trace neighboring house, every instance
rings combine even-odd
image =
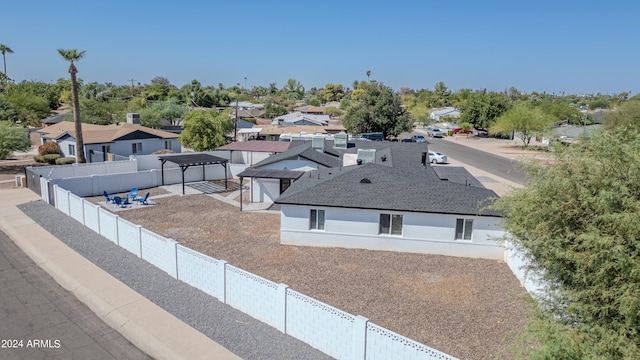
[[[331,149],[324,150],[323,146],[314,147],[314,141],[295,140],[291,142],[278,142],[290,144],[288,150],[270,156],[237,175],[240,179],[251,178],[250,185],[251,202],[272,202],[279,196],[297,179],[305,173],[311,170],[338,167],[342,166],[342,160],[339,152],[331,151]]]
[[[228,108],[235,110],[237,106],[239,111],[242,110],[259,109],[263,109],[265,108],[264,104],[256,104],[249,102],[245,101],[241,101],[235,102],[237,101],[231,101],[228,106]]]
[[[328,115],[318,115],[306,114],[299,112],[296,112],[284,115],[274,118],[271,124],[281,126],[326,126],[329,124],[330,116]]]
[[[452,107],[446,107],[442,108],[435,108],[431,109],[430,118],[432,120],[437,121],[435,122],[440,122],[442,118],[448,117],[451,118],[459,118],[460,116],[460,110],[456,108]]]
[[[42,127],[45,127],[57,124],[63,121],[67,117],[68,117],[72,118],[73,116],[71,112],[63,112],[61,113],[56,113],[46,118],[41,120]]]
[[[290,147],[291,143],[289,142],[264,141],[256,140],[257,141],[235,142],[230,143],[216,149],[216,151],[229,151],[229,162],[233,164],[245,164],[252,165],[266,159],[271,155],[280,153],[285,151]]]
[[[295,112],[299,112],[304,114],[319,115],[323,115],[324,113],[325,108],[324,107],[308,105],[298,107],[294,109]]]
[[[265,112],[264,108],[253,108],[249,109],[238,109],[237,114],[237,118],[242,119],[251,119],[260,118],[264,116]],[[235,117],[236,116],[236,112],[234,110],[231,115]]]
[[[333,141],[325,141],[323,148],[307,144],[293,146],[287,151],[269,158],[244,171],[248,177],[260,177],[259,170],[288,170],[291,179],[287,180],[285,174],[277,173],[275,177],[260,180],[260,189],[252,189],[252,200],[257,201],[282,193],[274,200],[281,210],[281,243],[293,245],[322,246],[398,251],[496,259],[504,259],[504,247],[493,239],[504,234],[499,212],[486,208],[498,194],[485,188],[466,169],[449,167],[442,170],[434,170],[425,158],[428,149],[426,143],[410,143],[349,141],[346,147],[340,146],[336,148]],[[293,171],[305,171],[301,175]]]
[[[85,156],[89,162],[93,153],[101,154],[99,161],[106,161],[108,153],[127,157],[131,155],[148,155],[158,150],[167,149],[177,153],[181,152],[181,146],[178,140],[178,134],[127,123],[119,123],[107,125],[99,125],[82,123]],[[41,137],[41,144],[50,141],[57,141],[63,154],[67,157],[76,157],[77,154],[74,123],[65,121],[39,130]]]
[[[340,125],[312,126],[307,125],[295,126],[262,125],[255,125],[262,130],[260,130],[259,135],[264,137],[267,140],[279,141],[281,137],[289,138],[311,136],[315,134],[323,134],[328,135],[340,133],[346,130],[344,126]]]

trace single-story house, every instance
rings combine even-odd
[[[70,112],[65,112],[56,112],[52,113],[52,115],[46,118],[41,120],[42,127],[45,127],[54,125],[59,123],[65,120],[65,118],[73,118],[73,114]]]
[[[487,207],[498,195],[485,187],[463,168],[449,168],[437,172],[428,162],[426,143],[414,143],[349,141],[346,146],[336,146],[334,141],[324,140],[324,145],[294,145],[287,151],[273,156],[237,175],[260,178],[260,171],[273,170],[275,175],[261,179],[260,189],[253,189],[252,199],[259,200],[280,194],[274,201],[281,209],[281,243],[293,245],[325,246],[424,253],[495,259],[504,259],[504,247],[494,239],[504,234],[501,224],[501,213]],[[290,173],[277,173],[284,170]]]
[[[437,122],[440,122],[442,118],[448,117],[451,118],[459,118],[460,116],[460,110],[454,107],[445,107],[441,108],[435,108],[431,109],[430,115],[430,119]]]
[[[277,141],[281,139],[281,137],[287,138],[310,137],[317,134],[331,135],[346,131],[344,126],[337,124],[331,124],[324,126],[308,126],[310,125],[292,126],[266,125],[259,125],[253,126],[261,128],[259,135],[264,137],[267,140]]]
[[[158,150],[167,149],[177,153],[181,152],[181,145],[178,140],[179,134],[127,123],[118,123],[107,125],[99,125],[82,123],[82,128],[85,156],[88,161],[106,161],[109,153],[125,157],[132,155],[148,155]],[[42,145],[48,141],[56,141],[59,145],[63,155],[67,157],[76,157],[75,123],[66,121],[39,130]]]
[[[319,115],[323,115],[325,110],[325,108],[324,107],[308,105],[298,107],[293,110],[296,112],[300,112],[304,114]]]
[[[299,112],[295,112],[293,113],[287,114],[274,118],[271,124],[273,125],[286,126],[324,126],[328,125],[330,119],[330,115],[320,115],[306,114]]]

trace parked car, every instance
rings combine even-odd
[[[414,138],[405,138],[400,141],[402,142],[414,142],[416,141],[412,139]]]
[[[447,156],[444,154],[437,152],[428,152],[428,156],[429,162],[433,163],[444,164],[442,163],[447,163]]]
[[[417,135],[413,135],[411,138],[413,142],[423,143],[427,141],[426,140],[424,136],[420,134],[415,134]]]
[[[443,136],[443,132],[441,129],[437,128],[433,128],[429,130],[428,131],[428,135],[431,137],[438,138],[442,138]]]
[[[453,128],[453,133],[456,134],[464,134],[473,133],[473,129],[469,130],[464,130],[458,127],[454,129]]]
[[[358,138],[363,139],[365,139],[375,141],[385,141],[384,134],[380,132],[381,133],[365,133],[359,134]]]

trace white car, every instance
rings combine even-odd
[[[444,154],[437,152],[428,152],[428,156],[429,162],[433,163],[442,164],[447,163],[447,156]]]

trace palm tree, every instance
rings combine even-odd
[[[366,74],[367,76],[368,82],[371,74],[371,71],[369,70],[367,70]]]
[[[84,55],[86,51],[79,51],[76,49],[67,50],[61,49],[57,49],[60,56],[70,63],[69,72],[71,76],[71,87],[73,104],[74,120],[75,125],[76,151],[77,163],[85,163],[86,161],[84,150],[84,145],[82,133],[82,126],[80,114],[80,109],[78,95],[78,86],[76,76],[78,71],[73,62],[80,60]]]
[[[12,49],[7,46],[3,44],[0,44],[0,52],[2,53],[4,65],[4,69],[5,81],[8,81],[9,78],[8,77],[6,69],[6,53],[14,53]]]

